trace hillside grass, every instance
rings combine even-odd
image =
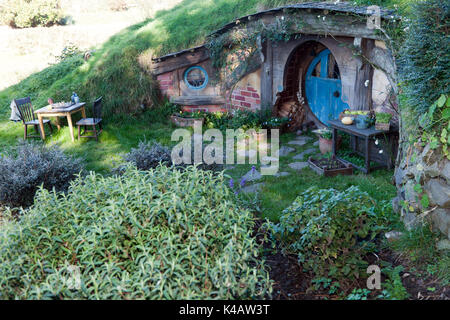
[[[84,139],[80,142],[71,143],[67,126],[46,140],[46,144],[58,144],[66,151],[84,159],[88,170],[93,170],[103,173],[109,172],[122,153],[127,152],[141,140],[155,139],[167,145],[170,141],[171,126],[166,119],[150,109],[155,109],[160,105],[158,88],[149,71],[149,66],[152,56],[164,54],[203,43],[207,35],[236,18],[262,10],[286,4],[300,2],[297,0],[184,0],[173,8],[156,13],[155,17],[129,27],[116,34],[103,44],[97,47],[93,55],[88,61],[84,61],[81,56],[74,56],[32,75],[19,83],[0,92],[0,150],[17,143],[23,135],[23,127],[21,123],[14,123],[8,120],[10,113],[9,106],[12,99],[30,96],[36,109],[45,106],[50,96],[56,101],[68,101],[73,91],[77,92],[83,101],[88,102],[88,117],[92,101],[99,96],[103,96],[105,128],[98,144],[94,141]],[[297,175],[291,178],[278,178],[275,186],[267,189],[267,216],[276,216],[277,212],[293,199],[298,190],[307,185],[311,175]],[[344,184],[359,182],[359,178],[347,178],[338,181]],[[380,182],[384,187],[390,173],[386,173]],[[373,183],[379,183],[374,181],[368,181],[366,190]],[[291,183],[297,187],[290,189],[286,186]],[[279,195],[289,189],[284,197]],[[369,1],[357,1],[363,5]],[[392,4],[403,0],[387,2]]]

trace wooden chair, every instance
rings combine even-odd
[[[36,137],[40,138],[39,121],[36,119],[30,97],[25,97],[27,98],[15,99],[14,100],[24,125],[24,138],[25,140],[30,137]],[[34,126],[35,130],[39,135],[28,135],[28,126],[30,125]],[[49,119],[43,119],[43,123],[48,125],[52,134],[53,129]]]
[[[102,111],[102,96],[94,101],[93,106],[93,118],[83,118],[76,123],[78,130],[78,141],[81,137],[84,138],[95,138],[98,142],[98,137],[102,131],[102,121],[101,117]],[[81,129],[82,125],[84,129],[83,134],[89,132],[94,133],[91,135],[81,135]],[[87,130],[86,127],[92,127],[92,130]],[[99,130],[96,129],[98,124]]]

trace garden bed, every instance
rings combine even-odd
[[[264,255],[265,263],[269,270],[270,279],[273,281],[273,290],[271,299],[276,300],[339,300],[345,298],[337,293],[330,294],[329,290],[322,288],[318,290],[314,290],[314,283],[315,275],[310,272],[305,272],[296,255],[286,255],[282,253],[278,243],[274,249],[271,243],[264,240],[264,235],[267,231],[260,228],[264,221],[257,219],[255,226],[255,233],[258,243],[264,247]],[[377,252],[377,255],[371,254],[364,259],[370,264],[382,265],[382,262],[390,264],[394,267],[403,266],[403,270],[400,274],[402,284],[409,295],[408,300],[450,300],[450,288],[442,285],[439,280],[432,276],[423,276],[412,267],[410,263],[401,253],[397,253],[387,248],[384,248]],[[360,278],[348,282],[348,288],[340,288],[349,291],[355,289],[367,289],[366,278]],[[365,297],[369,300],[377,300],[385,288],[386,284],[386,277],[382,272],[381,279],[381,290],[371,290]]]
[[[328,177],[335,176],[340,174],[345,175],[353,175],[353,168],[350,164],[346,163],[335,157],[329,158],[331,159],[325,158],[317,159],[310,157],[308,161],[310,168],[320,175],[326,176]]]

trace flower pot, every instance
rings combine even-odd
[[[193,126],[195,122],[200,122],[202,126],[205,118],[186,118],[180,117],[176,115],[172,115],[170,118],[171,118],[171,122],[180,127],[188,127]]]
[[[385,131],[389,131],[390,127],[390,123],[378,123],[378,121],[375,125],[375,129],[378,130]]]
[[[326,139],[320,136],[319,137],[319,148],[321,153],[324,154],[329,153],[327,152],[332,152],[332,148],[333,140],[331,139]],[[341,136],[338,136],[337,143],[337,149],[339,149],[342,140]]]
[[[371,124],[370,117],[367,115],[357,115],[355,119],[357,129],[367,129],[370,125]]]

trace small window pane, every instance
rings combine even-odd
[[[187,70],[185,74],[185,81],[188,87],[192,89],[201,89],[205,87],[207,83],[208,79],[207,73],[206,72],[203,68],[196,66],[197,67],[192,67]]]

